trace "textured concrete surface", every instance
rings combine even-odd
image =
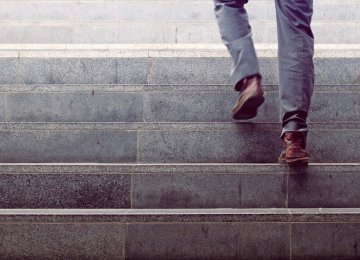
[[[345,59],[341,58],[327,59],[322,58],[316,59],[316,57],[314,61],[315,65],[315,82],[321,84],[356,84],[360,82],[360,76],[359,72],[360,62],[358,59],[354,58]]]
[[[232,259],[288,259],[290,254],[288,240],[290,230],[288,224],[265,224],[259,223],[245,224],[213,224],[204,223],[200,224],[130,224],[127,229],[126,250],[126,259],[138,259],[145,255],[150,259],[158,259],[160,258],[173,259],[196,258],[201,259],[217,259],[221,258]]]
[[[159,174],[185,174],[190,172],[200,174],[242,174],[287,173],[292,174],[292,170],[285,166],[277,163],[271,164],[250,164],[252,163],[238,164],[235,163],[231,164],[222,163],[214,164],[205,163],[193,164],[160,164],[116,163],[48,163],[44,164],[14,163],[0,163],[0,174],[25,174],[40,173],[44,174],[55,173],[59,174],[76,173],[99,174]],[[306,168],[306,174],[317,174],[322,172],[328,174],[345,172],[350,173],[360,173],[360,163],[311,163]]]
[[[4,84],[147,84],[229,84],[229,74],[231,63],[229,57],[208,57],[190,58],[174,57],[172,58],[120,58],[116,60],[112,58],[107,59],[101,58],[70,58],[66,59],[62,58],[31,58],[19,58],[19,64],[13,61],[0,63],[1,68],[7,67],[1,76]],[[315,62],[316,84],[359,84],[359,58],[315,58]],[[275,58],[260,57],[260,65],[263,76],[263,84],[277,84],[277,62]],[[18,79],[14,76],[18,74]]]
[[[358,247],[360,236],[359,232],[360,224],[356,223],[349,223],[327,224],[325,223],[317,224],[292,224],[292,238],[291,242],[292,252],[292,259],[311,259],[309,258],[318,259],[355,259],[359,258]]]
[[[360,192],[358,188],[360,184],[356,173],[348,173],[346,171],[339,173],[320,173],[316,174],[294,175],[289,175],[289,186],[288,205],[292,208],[308,208],[317,207],[328,208],[349,207],[360,208]]]
[[[7,97],[8,106],[7,110],[8,118],[10,122],[100,122],[137,122],[142,121],[143,107],[142,95],[138,93],[104,93],[87,92],[83,93],[10,93]]]
[[[275,172],[286,172],[288,167],[278,164],[224,164],[226,163],[216,164],[201,163],[197,164],[162,164],[114,163],[48,163],[44,164],[14,163],[0,163],[0,174],[20,174],[43,173],[41,174],[54,173],[62,174],[71,173],[80,173],[85,172],[88,174],[127,174],[131,173],[138,174],[161,174],[165,173],[170,174],[185,174],[190,172],[192,173],[227,174],[231,173],[244,174],[254,173]],[[308,167],[309,171],[314,170],[316,171],[323,170],[327,172],[335,172],[340,171],[355,172],[360,171],[360,164],[334,164],[330,165],[316,164],[312,164]]]
[[[6,121],[6,109],[7,111],[6,106],[7,108],[6,100],[6,96],[4,94],[0,94],[0,121]]]
[[[193,58],[159,58],[154,60],[151,69],[151,77],[149,80],[149,84],[228,84],[231,64],[231,60],[228,58],[210,58],[205,59]],[[263,75],[263,84],[276,84],[277,80],[277,64],[275,58],[262,58],[259,60]]]
[[[356,152],[360,144],[360,133],[359,129],[349,130],[344,131],[339,129],[334,128],[334,130],[326,129],[318,129],[314,130],[310,128],[311,129],[308,138],[308,142],[309,152],[312,157],[311,161],[315,162],[317,161],[326,163],[337,162],[344,162],[348,160],[355,162],[360,162],[360,153]]]
[[[173,20],[165,21],[133,21],[129,20],[113,21],[9,21],[2,24],[0,34],[0,43],[23,43],[36,44],[59,43],[105,43],[109,44],[124,43],[130,44],[135,43],[221,43],[218,26],[214,18],[213,20],[204,20],[198,21],[194,20],[180,21]],[[360,36],[359,28],[360,20],[332,20],[313,20],[312,27],[317,43],[350,44],[357,44]],[[254,41],[260,43],[277,43],[277,34],[276,22],[273,20],[253,20],[251,23]]]
[[[133,194],[132,201],[133,208],[235,208],[280,208],[285,206],[286,188],[286,176],[280,173],[268,174],[244,174],[240,175],[236,174],[172,174],[166,175],[162,174],[156,175],[134,175],[132,178],[132,190]]]
[[[281,149],[281,144],[279,141],[279,130],[276,129],[272,130],[257,128],[256,125],[248,124],[244,127],[240,126],[238,130],[226,131],[153,131],[141,131],[139,134],[139,162],[190,162],[194,163],[198,162],[219,162],[244,162],[265,163],[276,162],[278,153]],[[259,150],[263,151],[260,154]]]
[[[322,122],[327,121],[331,122],[338,121],[360,121],[360,86],[358,91],[343,91],[316,92],[316,86],[315,91],[312,102],[309,114],[309,122]]]
[[[29,45],[7,45],[1,46],[1,60],[0,67],[4,72],[0,75],[4,84],[229,84],[229,74],[231,62],[228,54],[222,45],[215,44],[175,45],[118,45],[43,45]],[[359,84],[359,58],[360,54],[358,45],[316,45],[315,64],[316,81],[317,85],[326,84],[330,85],[349,84]],[[263,84],[277,84],[277,70],[276,47],[270,44],[257,46],[261,69],[263,76]]]
[[[213,258],[240,259],[334,259],[356,259],[359,223],[359,209],[316,209],[223,209],[135,210],[103,209],[51,209],[47,210],[43,209],[4,209],[0,210],[0,255],[2,259],[42,259],[46,258],[57,259],[137,259],[141,258],[154,259]]]
[[[232,122],[231,109],[239,96],[230,85],[97,85],[55,85],[4,85],[0,87],[0,120],[12,122]],[[356,85],[316,85],[309,116],[309,122],[333,122],[360,121],[360,108],[358,103],[360,92],[360,84]],[[254,122],[279,122],[280,118],[278,94],[278,87],[274,85],[264,85],[266,96],[265,104],[261,106],[257,117],[250,121]]]
[[[1,175],[0,194],[0,208],[130,208],[130,189],[131,185],[130,176],[121,174],[113,175],[99,174],[97,175],[84,173],[78,174],[21,174]]]
[[[211,58],[207,59],[183,58],[160,58],[155,60],[152,69],[152,76],[149,82],[151,84],[228,84],[229,72],[231,61],[227,58]],[[359,59],[355,58],[314,58],[315,68],[315,76],[317,84],[355,84],[359,83]],[[275,58],[260,58],[260,68],[263,75],[263,84],[277,84],[277,62]]]
[[[42,59],[40,60],[28,58],[22,58],[19,63],[19,84],[46,84],[44,83],[57,84],[76,83],[80,84],[89,82],[93,82],[95,84],[102,84],[100,83],[112,84],[116,83],[117,79],[116,72],[116,60],[112,58],[108,59],[65,59],[61,58],[57,59]]]
[[[290,221],[295,223],[298,222],[302,223],[307,222],[313,222],[318,223],[322,222],[329,223],[333,222],[342,223],[359,223],[360,208],[316,208],[318,209],[310,208],[290,208],[289,211],[291,215],[290,217]]]
[[[289,210],[281,208],[263,209],[219,209],[214,208],[210,209],[0,209],[0,223],[19,223],[23,222],[30,223],[75,223],[79,222],[104,223],[111,223],[115,222],[122,223],[163,223],[210,222],[214,223],[221,222],[288,222],[290,217]],[[340,214],[345,217],[350,215],[351,210],[349,209]]]
[[[233,121],[231,110],[238,98],[238,93],[232,92],[183,92],[144,93],[144,122],[211,122]],[[255,121],[278,122],[280,117],[278,96],[278,92],[267,92],[266,96],[266,100],[263,106],[259,110]]]
[[[270,129],[263,128],[258,124],[249,124],[237,124],[237,129],[213,131],[141,131],[139,136],[140,148],[139,161],[144,162],[216,162],[220,163],[227,162],[242,162],[265,163],[271,163],[276,161],[281,149],[281,143],[279,139],[280,129],[275,125]],[[311,155],[311,162],[360,162],[359,154],[355,152],[359,145],[360,133],[358,129],[336,129],[336,125],[331,129],[315,129],[310,126],[310,131],[308,139],[308,149]],[[347,149],[342,149],[346,143]]]
[[[64,131],[28,131],[0,131],[0,162],[95,162],[135,162],[137,157],[136,144],[136,133],[124,131],[100,131],[86,130]]]
[[[288,222],[290,218],[289,210],[280,208],[264,209],[216,209],[211,209],[0,209],[0,222],[4,224],[7,223],[20,223],[24,222],[29,223],[84,223],[88,222],[95,223],[183,223],[211,222],[213,223],[222,222]],[[337,213],[336,216],[342,216],[344,219],[359,219],[359,215],[355,218],[352,210],[348,209],[341,214]],[[328,214],[328,216],[336,214]]]
[[[17,82],[17,76],[18,70],[17,66],[18,62],[18,59],[14,58],[1,58],[0,61],[0,80],[1,84],[12,84],[16,82]]]
[[[87,2],[67,1],[55,2],[51,1],[31,2],[14,2],[4,1],[0,2],[0,19],[5,20],[46,20],[69,21],[73,20],[82,21],[119,21],[123,20],[140,21],[151,21],[186,20],[201,21],[214,19],[213,4],[211,1],[190,0],[176,1],[174,0],[170,1],[128,0],[126,1],[105,1]],[[359,14],[360,5],[356,0],[336,1],[329,1],[319,0],[314,3],[315,12],[313,16],[313,20],[360,20]],[[275,19],[275,10],[273,1],[260,0],[249,2],[246,6],[250,20],[268,20]]]
[[[215,223],[220,222],[224,223],[228,222],[231,223],[235,222],[239,223],[248,222],[259,222],[310,223],[358,223],[360,218],[360,208],[333,208],[329,209],[319,208],[296,209],[290,208],[275,208],[228,209],[219,209],[213,208],[211,209],[0,209],[0,222],[4,224],[7,223],[20,223],[24,222],[29,223],[79,223],[77,222],[106,223],[114,222],[123,223],[150,223],[154,222],[158,223],[199,222],[208,222]]]
[[[142,58],[117,58],[116,61],[116,74],[117,72],[116,84],[144,84],[148,83],[151,72],[150,70],[152,61],[150,59]]]
[[[280,129],[279,123],[193,123],[186,123],[0,123],[0,145],[1,162],[69,162],[78,162],[125,163],[129,162],[156,163],[275,163],[281,150]],[[310,131],[308,139],[308,149],[311,155],[311,162],[330,163],[356,163],[360,161],[359,154],[355,152],[359,145],[360,135],[358,123],[312,123],[310,127]],[[347,149],[342,149],[346,143]]]
[[[285,167],[280,165],[235,164],[225,165],[220,164],[214,165],[201,164],[197,165],[109,165],[105,164],[95,165],[13,165],[9,164],[1,167],[0,208],[139,208],[147,209],[186,208],[285,208],[313,208],[318,207],[355,208],[359,207],[358,200],[359,196],[357,178],[360,173],[360,168],[358,164],[341,165],[335,164],[331,166],[323,165],[310,165],[305,172],[299,172],[295,175]],[[294,222],[302,218],[295,212]]]
[[[66,223],[68,224],[0,224],[0,255],[1,259],[82,259],[124,259],[124,255],[123,246],[125,238],[125,226],[116,224],[91,224],[87,223],[75,224]]]

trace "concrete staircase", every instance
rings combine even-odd
[[[0,259],[359,259],[360,227],[360,53],[359,16],[360,4],[357,0],[337,1],[315,0],[314,30],[317,41],[315,58],[316,72],[316,85],[310,116],[309,150],[312,155],[310,167],[290,169],[275,163],[282,147],[279,139],[281,112],[278,99],[275,21],[272,0],[254,0],[248,5],[267,95],[258,117],[248,122],[232,122],[230,110],[237,96],[228,82],[230,62],[226,49],[222,46],[212,11],[212,1],[195,0],[63,1],[0,1],[0,197]]]

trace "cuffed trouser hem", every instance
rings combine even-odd
[[[296,121],[292,121],[285,127],[283,127],[282,132],[280,137],[282,140],[285,133],[286,132],[302,132],[304,135],[306,140],[308,132],[308,128],[306,127],[299,127],[299,126]]]
[[[282,139],[285,132],[289,132],[298,131],[303,133],[306,139],[308,131],[308,126],[306,122],[307,114],[305,111],[299,111],[297,112],[289,113],[285,113],[283,119],[282,128],[283,126],[282,132],[280,138]]]

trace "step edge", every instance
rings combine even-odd
[[[337,213],[346,214],[360,214],[360,208],[207,208],[185,209],[82,209],[37,209],[23,208],[21,209],[0,209],[0,215],[11,215],[15,214],[22,215],[52,215],[56,214],[61,215],[72,215],[76,214],[89,215],[140,215],[174,215],[189,214],[187,215],[200,214],[206,215],[213,214],[289,214],[287,215],[296,214],[339,214]]]
[[[233,93],[235,92],[232,85],[228,84],[28,84],[30,85],[16,84],[12,85],[4,84],[0,86],[0,93],[7,93],[11,94],[24,93],[28,94],[41,93],[57,93],[61,94],[66,93],[90,93],[94,94],[105,93],[165,93],[190,92],[217,93]],[[360,92],[360,83],[358,84],[336,84],[332,85],[326,84],[316,84],[314,88],[314,93],[326,93],[349,92]],[[279,88],[277,84],[261,84],[265,91],[270,92],[278,92]]]
[[[18,175],[23,174],[99,174],[103,175],[110,174],[128,174],[132,175],[141,174],[203,174],[207,175],[216,174],[277,174],[281,175],[288,174],[302,173],[313,174],[328,174],[341,172],[343,174],[360,174],[360,163],[310,163],[308,167],[289,168],[280,164],[273,164],[267,163],[263,164],[257,163],[193,163],[173,164],[175,163],[163,164],[156,163],[150,164],[100,163],[0,163],[0,175],[5,174],[14,174]]]
[[[228,58],[229,55],[225,47],[221,44],[0,44],[0,58],[16,58],[20,59],[25,58]],[[360,44],[316,44],[314,58],[360,58]],[[277,57],[277,44],[254,44],[259,58],[272,58]]]
[[[0,209],[0,224],[13,224],[26,222],[27,224],[43,222],[41,223],[82,222],[108,222],[137,223],[145,222],[149,223],[153,222],[170,223],[189,222],[193,223],[198,222],[260,222],[309,223],[318,222],[335,223],[346,223],[353,222],[360,223],[360,208],[311,208],[301,209],[283,208],[255,209],[250,209]]]
[[[274,131],[278,131],[280,126],[280,122],[256,122],[248,121],[246,122],[0,122],[0,131],[65,131],[88,130],[129,131],[191,131],[195,132],[208,131],[224,131],[229,130],[252,129],[258,127],[264,130]],[[356,121],[340,121],[338,122],[311,122],[308,124],[311,129],[318,130],[360,130],[360,122]]]

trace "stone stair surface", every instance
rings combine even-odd
[[[2,180],[0,186],[1,195],[0,200],[0,208],[15,209],[39,209],[43,208],[52,209],[82,208],[95,209],[186,209],[239,208],[360,208],[360,195],[359,184],[360,164],[333,164],[313,164],[306,168],[288,169],[284,166],[275,164],[39,164],[1,164],[0,168]]]
[[[357,246],[360,219],[358,181],[360,163],[354,164],[313,164],[306,168],[288,169],[284,166],[272,164],[132,164],[0,164],[1,183],[0,218],[0,259],[16,259],[23,257],[38,259],[144,259],[220,259],[358,259]]]
[[[0,5],[0,43],[145,43],[219,43],[220,39],[216,22],[214,16],[212,0],[166,0],[86,1],[77,0],[69,1],[35,1],[15,1],[1,0]],[[359,28],[360,24],[360,4],[358,0],[337,1],[333,0],[315,0],[314,5],[314,18],[312,23],[317,43],[357,43],[360,36]],[[274,1],[266,0],[253,0],[246,4],[253,29],[255,41],[259,43],[273,43],[277,41],[274,5]]]
[[[231,63],[228,53],[221,43],[213,11],[213,0],[0,0],[0,259],[293,259],[359,259],[360,197],[359,189],[360,159],[360,47],[359,42],[360,2],[356,0],[315,0],[313,23],[316,41],[315,63],[316,85],[309,119],[310,129],[308,140],[312,163],[307,168],[290,168],[275,163],[282,147],[279,137],[281,117],[278,96],[276,29],[273,0],[251,0],[247,7],[262,71],[266,98],[257,118],[244,122],[233,122],[230,111],[237,97],[228,80]]]
[[[359,166],[359,78],[359,47],[355,45],[318,45],[315,58],[317,79],[310,120],[309,149],[314,163],[306,169],[288,169],[284,166],[274,164],[281,149],[279,137],[281,112],[278,99],[276,46],[267,44],[257,46],[263,74],[267,99],[257,118],[249,122],[233,123],[229,110],[237,97],[228,81],[230,62],[226,50],[218,44],[144,45],[1,45],[2,83],[0,87],[1,106],[0,113],[0,157],[1,163],[0,203],[1,259],[12,259],[20,256],[57,259],[182,259],[186,258],[209,259],[313,259],[340,257],[347,259],[357,255],[358,228],[360,223],[358,182]],[[319,246],[340,241],[336,247]],[[98,163],[136,163],[132,164],[93,164]],[[68,164],[90,161],[92,164]],[[42,164],[18,164],[34,162]],[[65,164],[43,164],[56,162]]]
[[[279,139],[281,110],[278,99],[276,46],[265,44],[257,45],[267,98],[256,119],[242,123],[232,122],[230,110],[237,96],[228,82],[230,60],[225,48],[219,44],[136,45],[2,45],[0,49],[3,85],[0,86],[0,97],[3,101],[0,110],[0,162],[43,163],[60,162],[145,163],[275,163],[282,145]],[[360,45],[316,45],[316,85],[310,118],[309,148],[314,163],[355,163],[360,161],[360,154],[356,152],[359,144]]]
[[[2,259],[15,259],[25,255],[29,258],[40,259],[145,259],[214,259],[358,259],[357,247],[360,209],[261,209],[161,210],[80,210],[33,210],[0,210],[0,235],[5,238],[0,245]]]

